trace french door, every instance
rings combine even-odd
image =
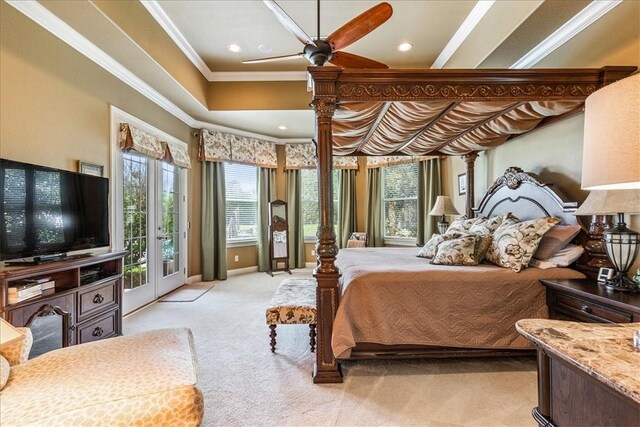
[[[116,190],[116,208],[117,246],[127,251],[124,267],[124,291],[123,310],[125,314],[151,302],[185,283],[186,275],[186,199],[185,195],[186,181],[186,173],[176,166],[129,151],[120,155],[121,176],[120,188]]]

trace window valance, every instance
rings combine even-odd
[[[199,159],[203,161],[222,162],[233,162],[253,165],[268,168],[277,168],[277,160],[275,143],[254,138],[245,137],[221,132],[202,129],[200,133]]]
[[[367,159],[367,168],[370,169],[388,166],[392,166],[402,164],[412,163],[430,159],[438,157],[439,156],[368,156]]]
[[[184,146],[180,144],[164,142],[157,136],[137,128],[127,123],[121,123],[120,128],[120,148],[124,151],[134,151],[174,164],[179,167],[188,169],[192,167],[186,144]]]
[[[312,143],[294,143],[294,144],[285,144],[285,169],[317,169],[316,145]],[[358,160],[356,156],[333,156],[333,169],[358,169]]]

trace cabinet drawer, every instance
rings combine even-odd
[[[587,300],[578,298],[562,293],[555,293],[555,304],[559,309],[577,314],[582,318],[586,317],[595,321],[606,323],[610,322],[617,323],[627,323],[632,322],[633,317],[631,313],[628,313],[600,305]]]
[[[94,341],[113,336],[116,334],[117,326],[118,310],[114,310],[106,315],[94,320],[81,325],[78,327],[77,336],[78,341],[80,344]]]
[[[80,291],[78,295],[78,303],[79,307],[78,314],[78,319],[82,320],[109,308],[117,303],[116,296],[116,280],[99,287],[90,290]]]

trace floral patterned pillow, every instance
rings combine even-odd
[[[434,233],[429,241],[422,247],[417,256],[425,258],[432,258],[436,255],[438,247],[441,243],[450,240],[469,235],[470,234],[466,232],[456,231],[448,231],[442,235]]]
[[[467,219],[466,215],[461,217],[453,221],[450,225],[445,234],[453,231],[457,231],[461,232],[463,231],[467,231],[475,224],[486,220],[486,218],[482,217]]]
[[[478,236],[470,235],[461,237],[442,242],[438,247],[436,255],[435,255],[430,263],[440,265],[462,265],[469,266],[478,265],[479,261],[476,257],[476,241],[478,240]]]
[[[495,231],[503,222],[514,223],[520,222],[518,218],[514,216],[510,212],[501,216],[497,216],[489,219],[483,219],[479,221],[474,224],[469,228],[469,232],[477,234],[493,234]]]
[[[510,268],[517,272],[527,267],[543,236],[548,230],[560,221],[558,218],[545,217],[543,218],[515,223],[504,223],[499,226],[494,233],[492,241],[486,255],[487,260],[499,266]]]
[[[493,239],[492,235],[488,234],[484,234],[482,235],[477,235],[475,251],[475,256],[479,264],[484,259]]]

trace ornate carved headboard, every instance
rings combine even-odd
[[[568,201],[562,192],[549,184],[541,183],[536,175],[527,173],[516,167],[510,167],[505,172],[487,191],[474,212],[476,216],[480,215],[491,217],[511,212],[521,220],[528,220],[548,216],[559,218],[562,224],[577,224],[577,218],[573,214],[577,208],[577,203]]]

